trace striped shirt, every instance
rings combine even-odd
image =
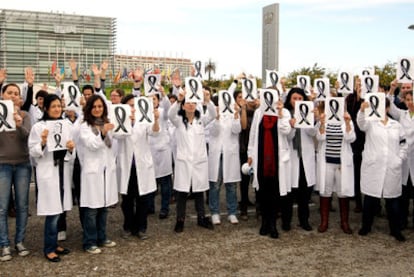
[[[342,129],[340,124],[327,124],[326,129],[326,153],[325,151],[326,162],[329,163],[340,164],[341,145],[342,143],[343,138],[343,134]]]

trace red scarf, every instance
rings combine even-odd
[[[263,171],[264,177],[274,177],[276,173],[276,159],[274,149],[274,142],[272,133],[272,129],[277,122],[278,117],[272,116],[264,115],[262,120],[263,124],[263,147],[264,151],[263,156],[264,159],[263,164]]]

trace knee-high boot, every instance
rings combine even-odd
[[[318,231],[322,233],[326,231],[328,229],[329,211],[330,207],[330,203],[331,197],[322,197],[321,195],[320,200],[320,208],[321,222],[318,228]]]
[[[352,234],[352,231],[349,225],[349,198],[339,198],[340,213],[341,223],[341,228],[345,234]]]

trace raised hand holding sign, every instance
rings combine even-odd
[[[65,109],[69,110],[80,111],[82,108],[80,101],[81,103],[81,94],[78,87],[72,82],[65,82],[61,85],[63,85],[63,89],[62,93],[63,95],[63,99],[65,99],[66,103]]]
[[[14,114],[14,105],[12,101],[10,100],[0,100],[0,132],[7,131],[5,132],[11,131],[15,131],[16,129],[16,123],[14,119],[13,112]]]
[[[397,74],[396,72],[398,83],[412,83],[414,80],[414,57],[402,57],[404,58],[400,58],[396,65],[396,66]]]
[[[279,95],[277,91],[273,89],[259,89],[260,97],[260,107],[265,115],[278,116],[278,111],[276,105],[278,103],[279,99]]]
[[[326,119],[327,123],[341,123],[343,122],[344,110],[345,110],[344,99],[343,97],[328,97],[325,102],[325,111]]]
[[[122,135],[129,135],[132,133],[131,116],[131,107],[127,104],[113,104],[115,105],[110,105],[110,107],[109,116],[110,122],[114,124],[114,128],[113,131],[115,134]]]
[[[295,117],[295,128],[314,128],[314,103],[311,101],[296,101],[295,104],[294,119]]]
[[[366,95],[365,101],[369,104],[365,111],[365,119],[368,120],[373,121],[384,120],[385,118],[386,111],[385,106],[385,94],[383,93],[371,93]]]
[[[135,115],[135,124],[153,124],[154,122],[154,110],[153,106],[152,97],[148,97],[142,96],[144,97],[140,97],[136,98],[135,107],[136,112]]]

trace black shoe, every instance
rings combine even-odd
[[[269,230],[268,227],[262,225],[259,231],[259,234],[263,236],[265,236],[269,234]]]
[[[363,227],[359,230],[358,234],[361,236],[366,236],[371,230],[369,228]]]
[[[48,254],[45,254],[45,257],[48,261],[56,263],[61,261],[61,260],[58,255],[57,255],[53,257],[49,257]],[[51,254],[53,253],[48,253]]]
[[[270,237],[274,239],[277,239],[279,236],[278,232],[276,228],[276,226],[271,226],[270,229]]]
[[[203,218],[198,218],[198,220],[197,224],[201,227],[212,230],[214,229],[214,227],[212,223],[208,217],[201,217]]]
[[[56,254],[61,255],[66,255],[70,253],[71,251],[69,249],[58,246],[55,251]]]
[[[308,222],[303,222],[305,223],[301,223],[299,226],[304,230],[307,231],[311,231],[312,229],[312,228]]]
[[[402,234],[401,232],[393,232],[395,233],[391,233],[391,237],[392,235],[397,241],[404,242],[406,241],[406,239]]]
[[[168,213],[162,212],[160,212],[159,217],[159,219],[166,219],[168,217]]]
[[[176,223],[174,230],[176,233],[180,233],[183,232],[184,226],[184,221],[177,220]]]

